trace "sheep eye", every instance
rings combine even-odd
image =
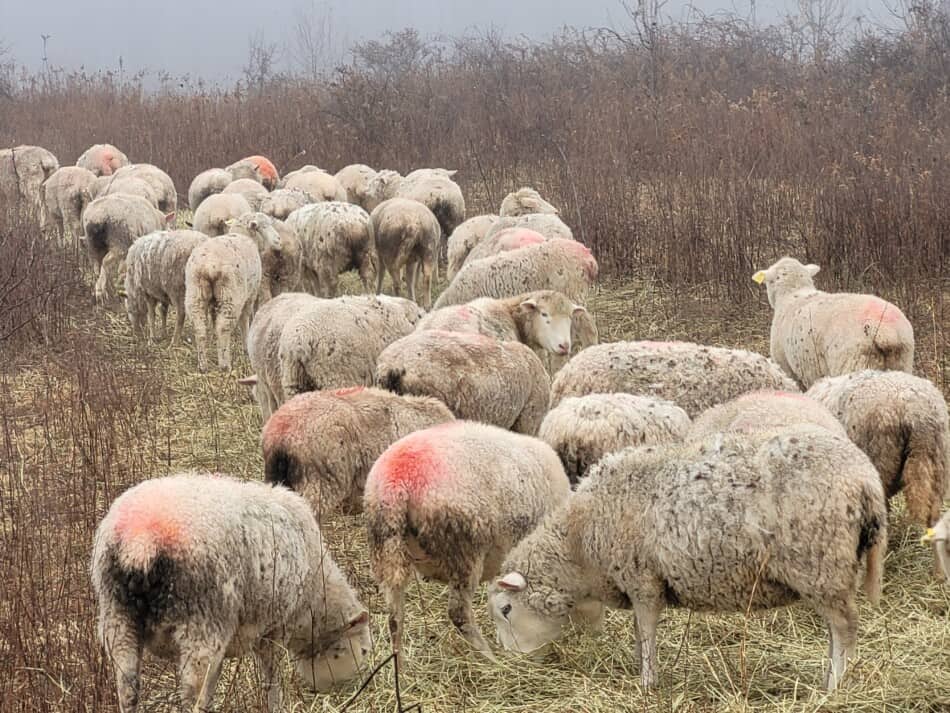
[[[546,313],[542,312],[541,315],[544,318],[548,318],[549,315]]]
[[[508,618],[509,612],[510,614],[512,608],[511,604],[505,604],[500,610],[502,615],[506,618]]]

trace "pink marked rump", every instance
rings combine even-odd
[[[150,488],[120,503],[113,530],[120,545],[120,550],[126,563],[146,567],[158,553],[175,551],[187,543],[187,526],[177,497],[172,493],[167,493],[158,488]]]
[[[338,389],[332,392],[334,396],[341,397],[348,397],[362,392],[365,390],[365,386],[355,386],[351,387],[347,387]]]
[[[571,254],[575,256],[582,265],[586,276],[590,282],[595,280],[598,274],[599,268],[596,260],[589,249],[583,244],[579,242],[571,240],[559,240],[558,242],[563,244],[564,248]]]
[[[860,318],[862,322],[874,324],[896,324],[907,320],[903,314],[894,306],[884,301],[877,298],[869,298],[863,306],[860,312]]]
[[[372,468],[370,479],[375,480],[378,495],[383,502],[391,502],[405,498],[414,499],[421,497],[435,484],[448,478],[450,474],[449,466],[439,448],[437,440],[439,434],[432,433],[432,429],[417,432],[397,442],[383,453]]]
[[[256,155],[248,158],[254,164],[264,183],[267,187],[272,189],[277,184],[278,175],[276,167],[270,160],[263,156]]]
[[[535,231],[525,228],[513,228],[503,231],[499,235],[496,244],[499,251],[505,251],[518,249],[526,246],[540,244],[546,242],[545,236]]]

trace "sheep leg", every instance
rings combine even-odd
[[[404,618],[405,600],[405,581],[397,586],[387,587],[384,592],[389,612],[388,626],[389,630],[392,649],[395,654],[399,654],[401,649],[401,642]]]
[[[334,270],[325,268],[321,272],[319,279],[320,288],[319,295],[325,298],[332,298],[336,296],[337,288],[337,276]]]
[[[215,326],[217,345],[218,364],[219,368],[226,371],[231,369],[231,343],[235,329],[238,321],[235,317],[233,307],[230,303],[222,305],[218,314]],[[243,314],[241,320],[243,323]]]
[[[416,296],[416,273],[418,264],[416,260],[412,260],[406,264],[405,279],[406,291],[412,301],[417,301]]]
[[[481,578],[482,562],[479,562],[465,581],[455,581],[449,587],[448,608],[449,618],[462,636],[477,650],[483,654],[491,661],[497,661],[489,646],[483,637],[474,618],[472,606],[473,597]]]
[[[364,254],[361,260],[358,268],[358,272],[363,288],[363,293],[370,293],[372,282],[379,271],[375,258],[375,254],[371,251],[367,250]],[[381,280],[381,274],[377,277]],[[377,288],[377,294],[380,289]]]
[[[849,599],[837,610],[826,610],[824,614],[829,626],[830,665],[825,678],[825,689],[833,692],[841,682],[845,673],[849,657],[853,655],[856,646],[857,630],[857,613],[854,603]]]
[[[160,329],[158,329],[157,339],[163,342],[167,334],[167,324],[169,305],[168,303],[160,302],[156,302],[156,320],[160,319]]]
[[[282,692],[276,658],[277,652],[274,643],[264,642],[254,650],[254,657],[257,663],[266,695],[268,713],[275,713],[281,709],[282,703]]]
[[[656,630],[662,606],[662,600],[654,601],[638,601],[633,605],[637,627],[637,646],[640,653],[641,675],[641,684],[643,688],[650,688],[656,686],[657,668]]]
[[[395,263],[389,266],[389,271],[392,283],[393,295],[398,297],[400,294],[400,285],[403,265],[399,263]]]
[[[382,294],[382,285],[384,277],[385,270],[383,266],[379,266],[376,276],[376,294]]]
[[[114,272],[118,269],[119,258],[113,251],[109,251],[103,258],[95,286],[95,298],[98,304],[103,304],[113,296],[115,287],[115,276]]]
[[[142,653],[142,647],[132,627],[128,625],[121,619],[121,615],[113,613],[103,618],[110,619],[114,622],[104,639],[105,647],[115,673],[120,713],[133,713],[137,710],[140,688],[140,673]]]
[[[432,292],[431,292],[433,277],[435,274],[435,268],[431,256],[422,259],[421,268],[422,281],[421,288],[424,301],[421,306],[428,311],[431,307],[432,301]]]
[[[177,301],[175,306],[176,312],[176,320],[174,332],[171,341],[171,345],[173,346],[181,344],[185,318],[185,313],[184,300],[182,299]]]
[[[225,649],[224,645],[214,646],[191,647],[183,652],[179,673],[180,681],[180,696],[183,709],[190,712],[195,711],[206,713],[211,710],[211,704],[221,671]]]

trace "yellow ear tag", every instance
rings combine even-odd
[[[928,528],[925,533],[921,538],[921,543],[931,543],[936,533],[933,528]]]
[[[762,284],[766,279],[766,275],[765,271],[760,270],[752,276],[752,280],[758,284]]]

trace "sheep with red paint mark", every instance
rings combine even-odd
[[[693,422],[686,436],[687,440],[699,440],[716,433],[738,433],[767,428],[778,428],[802,424],[813,424],[842,436],[848,435],[833,413],[824,405],[804,394],[775,390],[760,390],[747,393],[729,401],[715,406],[701,413]]]
[[[114,670],[121,713],[134,713],[140,706],[140,674],[143,651],[177,662],[182,710],[210,710],[224,659],[253,655],[261,672],[268,708],[273,713],[282,708],[279,661],[288,652],[301,679],[310,688],[321,692],[356,676],[371,647],[369,616],[327,550],[307,501],[284,488],[217,475],[185,473],[144,481],[117,497],[96,530],[90,572],[99,611],[98,634]]]
[[[309,196],[311,201],[316,202],[330,201],[347,202],[347,193],[345,189],[335,176],[314,165],[307,165],[287,174],[279,184],[281,188],[295,188],[303,191]]]
[[[531,213],[519,216],[508,216],[499,218],[487,231],[486,238],[499,231],[514,228],[525,228],[533,230],[542,234],[549,239],[559,238],[570,240],[574,239],[573,233],[569,226],[557,214],[549,213]]]
[[[503,252],[517,249],[531,245],[536,245],[546,242],[547,238],[536,231],[526,228],[511,228],[494,233],[472,248],[466,261],[473,261],[494,255]]]
[[[501,217],[517,217],[532,214],[559,214],[558,209],[550,203],[543,199],[538,191],[529,187],[523,187],[506,195],[501,204],[499,213]]]
[[[397,395],[383,390],[359,386],[335,390],[327,390],[297,395],[278,408],[266,422],[262,434],[265,481],[286,486],[306,497],[318,517],[342,510],[347,513],[360,513],[367,475],[374,462],[394,442],[413,432],[454,420],[454,416],[443,403],[433,398]]]
[[[895,370],[912,373],[915,344],[913,328],[904,314],[894,305],[873,295],[846,293],[828,293],[815,289],[813,278],[820,271],[817,265],[804,265],[794,258],[784,257],[767,269],[756,273],[752,279],[766,285],[769,302],[773,309],[770,342],[771,358],[807,389],[821,377],[841,375],[864,369]]]
[[[82,153],[76,162],[76,166],[87,169],[97,176],[111,176],[121,168],[130,164],[128,157],[121,150],[110,144],[95,144]]]
[[[451,280],[467,259],[471,250],[485,238],[489,230],[499,219],[499,215],[487,214],[469,218],[457,227],[447,239],[447,277]]]
[[[598,393],[627,393],[665,399],[684,409],[691,418],[714,406],[751,391],[767,389],[797,392],[797,386],[780,368],[761,355],[743,350],[714,347],[684,342],[631,341],[602,344],[586,348],[569,361],[554,378],[551,390],[551,408],[557,406],[563,398]]]
[[[542,362],[530,348],[516,341],[499,341],[480,334],[431,330],[412,333],[392,343],[379,354],[376,365],[375,384],[398,394],[436,397],[445,403],[457,417],[491,424],[525,434],[535,435],[547,409],[550,380]]]
[[[248,204],[254,212],[260,211],[262,203],[269,194],[267,190],[261,183],[249,178],[242,178],[233,181],[226,186],[220,193],[224,195],[231,194],[238,194],[244,197]]]
[[[231,175],[233,180],[248,178],[259,182],[268,190],[272,190],[277,187],[280,180],[279,174],[273,163],[264,156],[256,155],[239,160],[225,168]]]
[[[218,168],[211,168],[198,174],[190,184],[188,193],[189,205],[192,211],[196,211],[198,207],[208,196],[221,193],[234,179],[231,173],[224,169]]]
[[[405,592],[414,571],[449,585],[448,617],[462,636],[475,648],[491,658],[491,652],[474,619],[471,602],[479,583],[495,576],[506,553],[568,497],[570,486],[556,453],[542,441],[483,424],[463,421],[440,425],[405,436],[387,449],[374,464],[365,483],[364,507],[372,572],[386,599],[390,617],[389,628],[394,652],[401,655]]]
[[[437,218],[427,206],[419,201],[402,198],[393,198],[381,202],[373,211],[371,216],[379,259],[376,287],[378,293],[382,291],[384,269],[389,272],[394,294],[398,296],[404,270],[406,291],[412,301],[419,301],[427,310],[431,305],[431,291],[432,281],[437,275],[440,228]],[[417,270],[423,292],[421,301],[416,299],[416,284]]]

